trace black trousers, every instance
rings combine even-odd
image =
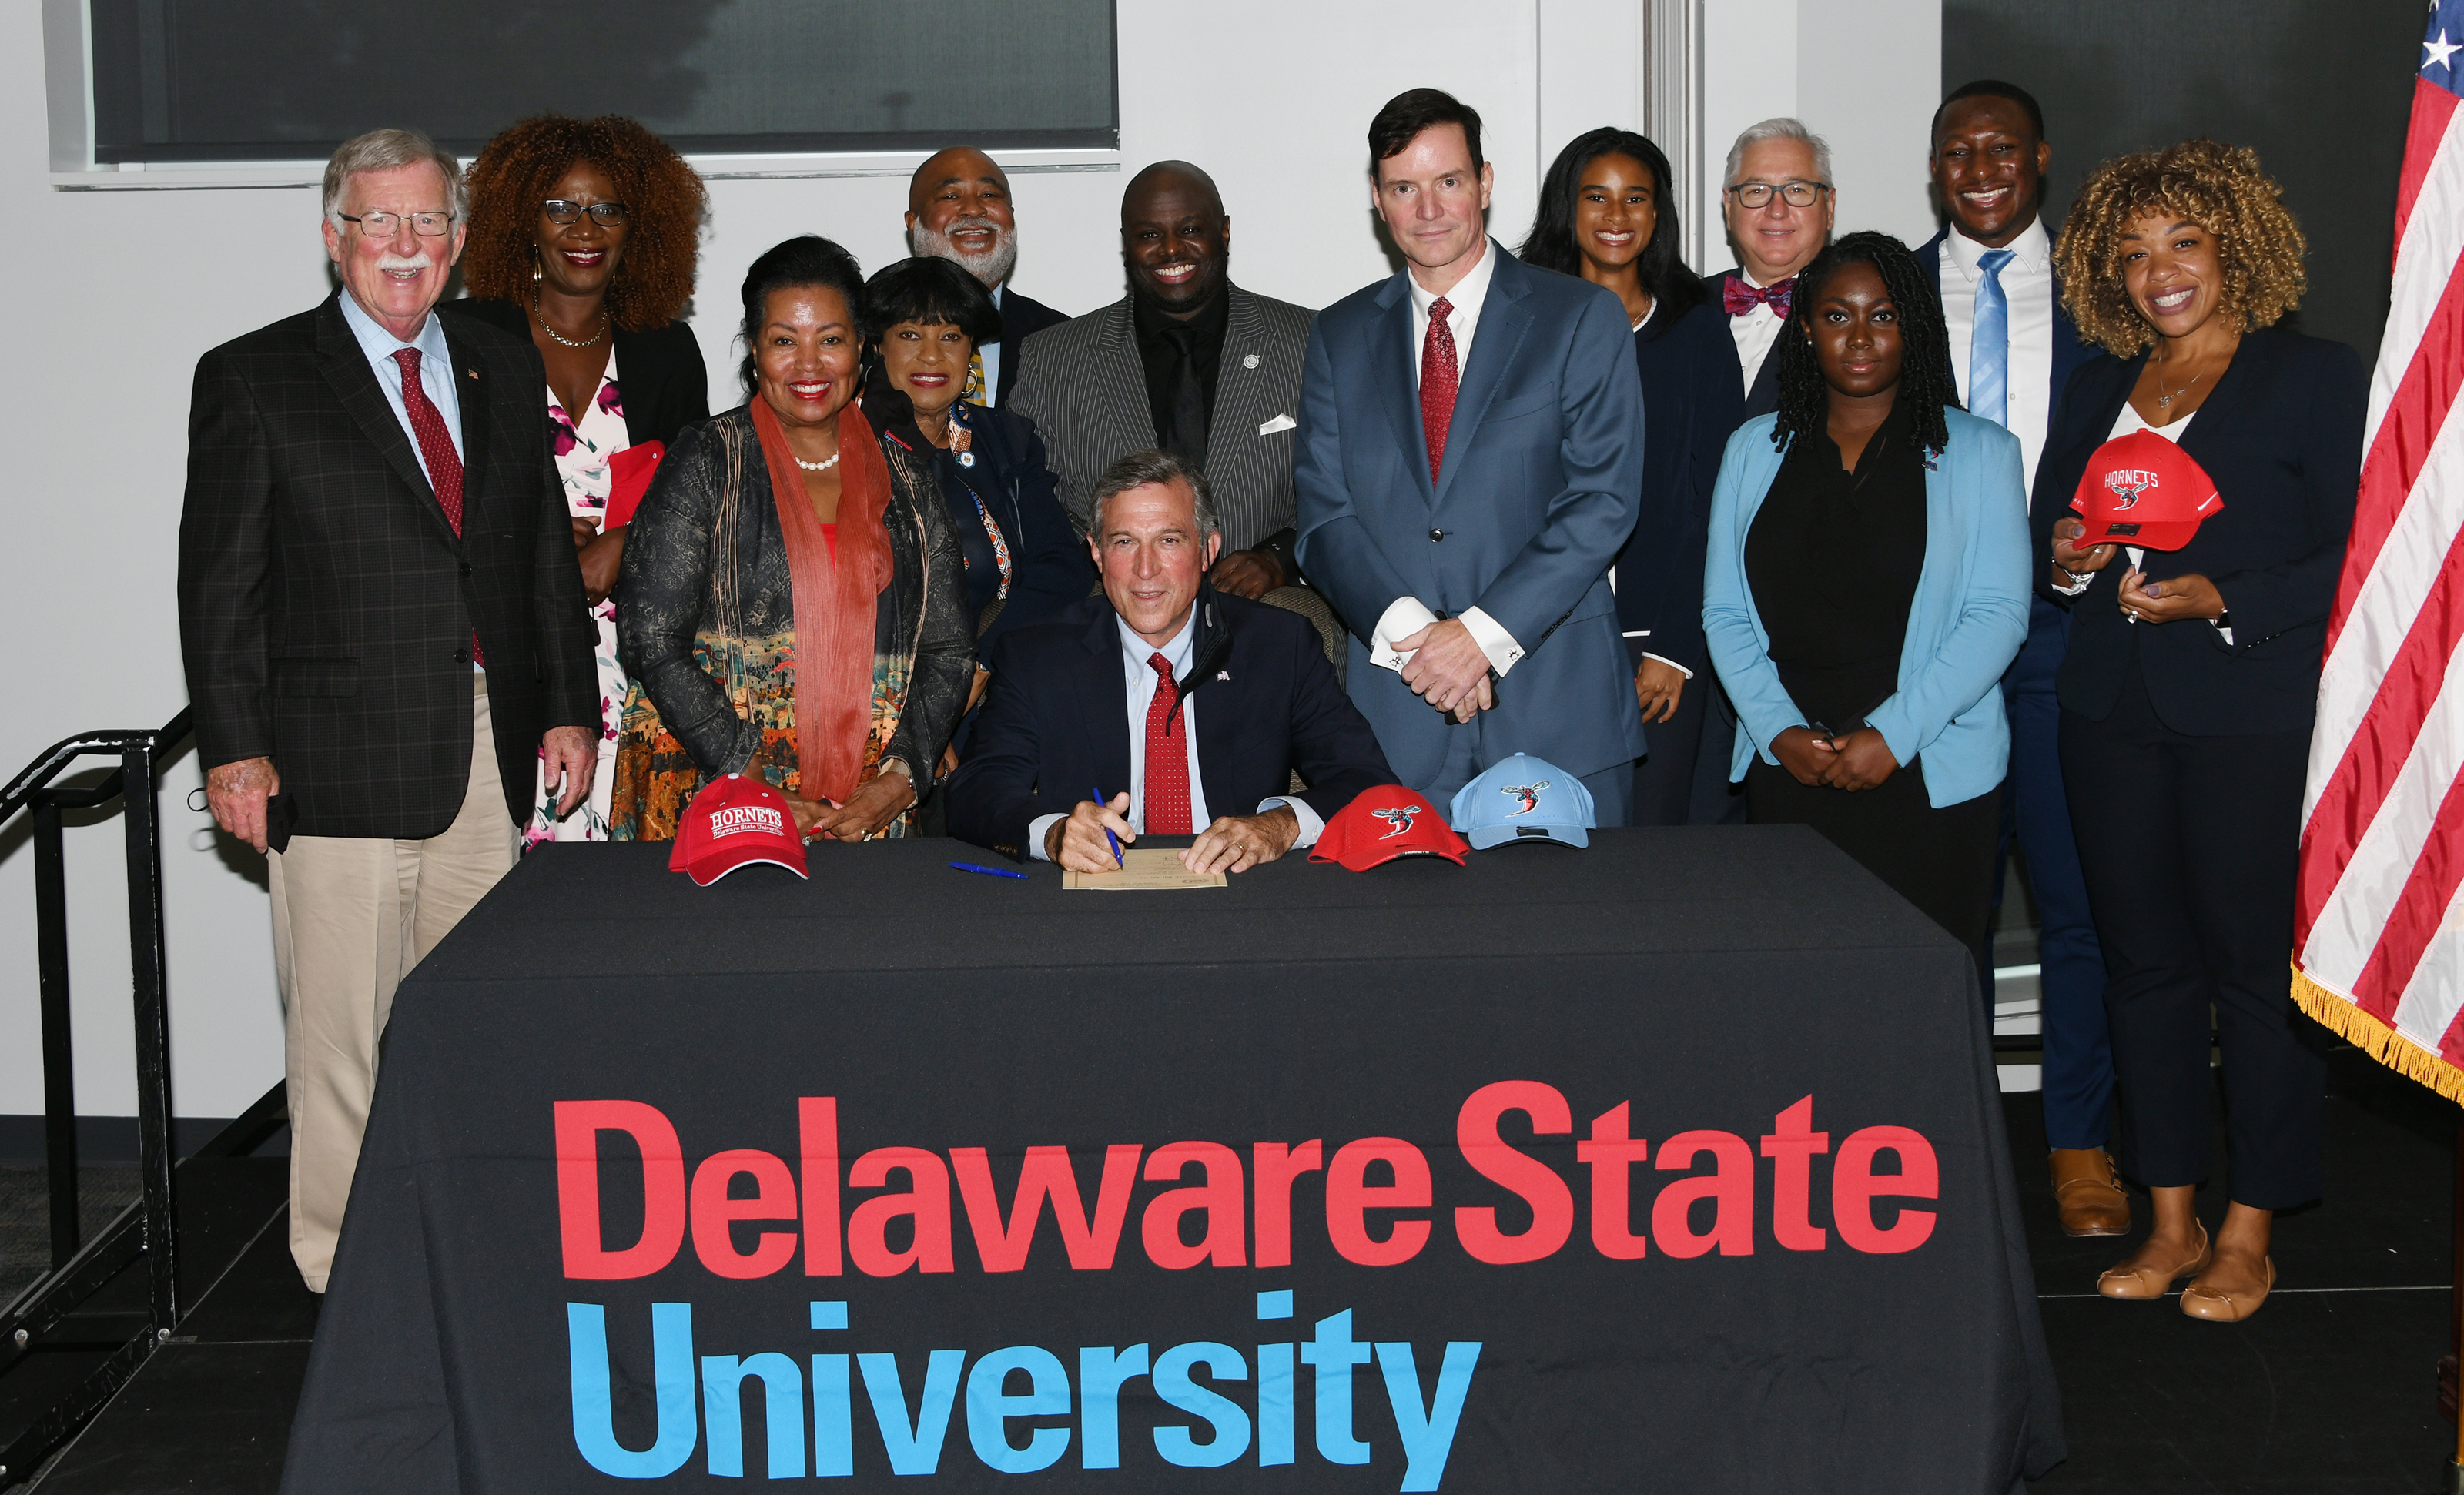
[[[2230,1198],[2252,1207],[2282,1210],[2321,1195],[2324,1039],[2292,1003],[2289,982],[2299,815],[2308,748],[2307,732],[2197,737],[2175,733],[2158,718],[2134,663],[2113,714],[2100,721],[2063,711],[2059,748],[2079,857],[2107,974],[2106,999],[2122,1114],[2122,1161],[2126,1172],[2151,1188],[2201,1183],[2210,1173],[2211,1011],[2226,1104]]]
[[[2000,825],[1999,789],[1938,810],[1930,804],[1919,761],[1896,771],[1877,788],[1857,792],[1801,784],[1785,770],[1755,758],[1749,766],[1745,788],[1752,824],[1803,824],[1815,829],[1973,951],[1984,941],[1991,912],[1991,873]]]

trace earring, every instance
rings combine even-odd
[[[534,269],[532,278],[535,284],[543,280],[543,267],[541,263],[538,247],[534,243]]]

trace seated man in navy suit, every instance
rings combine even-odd
[[[1361,791],[1395,780],[1371,728],[1338,685],[1312,626],[1299,615],[1211,590],[1203,581],[1221,545],[1221,524],[1203,474],[1179,456],[1153,449],[1120,457],[1100,477],[1091,493],[1089,543],[1102,572],[1103,595],[1012,633],[998,647],[971,756],[945,786],[951,834],[1015,857],[1053,860],[1067,869],[1094,873],[1117,867],[1107,830],[1126,846],[1143,833],[1198,836],[1179,859],[1195,872],[1241,871],[1314,843],[1326,821]],[[1295,772],[1309,788],[1288,793]]]

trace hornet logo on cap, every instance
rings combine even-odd
[[[1511,816],[1526,816],[1537,807],[1539,794],[1550,787],[1550,780],[1543,780],[1531,784],[1501,786],[1500,792],[1516,800],[1516,807],[1507,813]]]
[[[2115,495],[2117,509],[2127,510],[2135,506],[2148,489],[2159,486],[2159,475],[2151,471],[2132,469],[2111,471],[2105,474],[2105,485]]]
[[[1389,808],[1374,808],[1369,813],[1375,817],[1388,822],[1391,827],[1380,840],[1392,839],[1406,834],[1411,828],[1421,807],[1414,803],[1398,807]]]

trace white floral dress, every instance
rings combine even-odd
[[[614,598],[590,607],[596,627],[595,659],[600,688],[599,760],[588,801],[559,821],[556,797],[546,785],[544,762],[535,782],[533,814],[523,832],[523,849],[546,841],[605,841],[608,835],[608,815],[615,773],[614,756],[627,681],[617,653]],[[596,394],[578,423],[565,411],[552,389],[547,396],[556,462],[573,517],[597,521],[605,516],[611,483],[610,460],[630,444],[619,385],[616,361],[612,348]]]

